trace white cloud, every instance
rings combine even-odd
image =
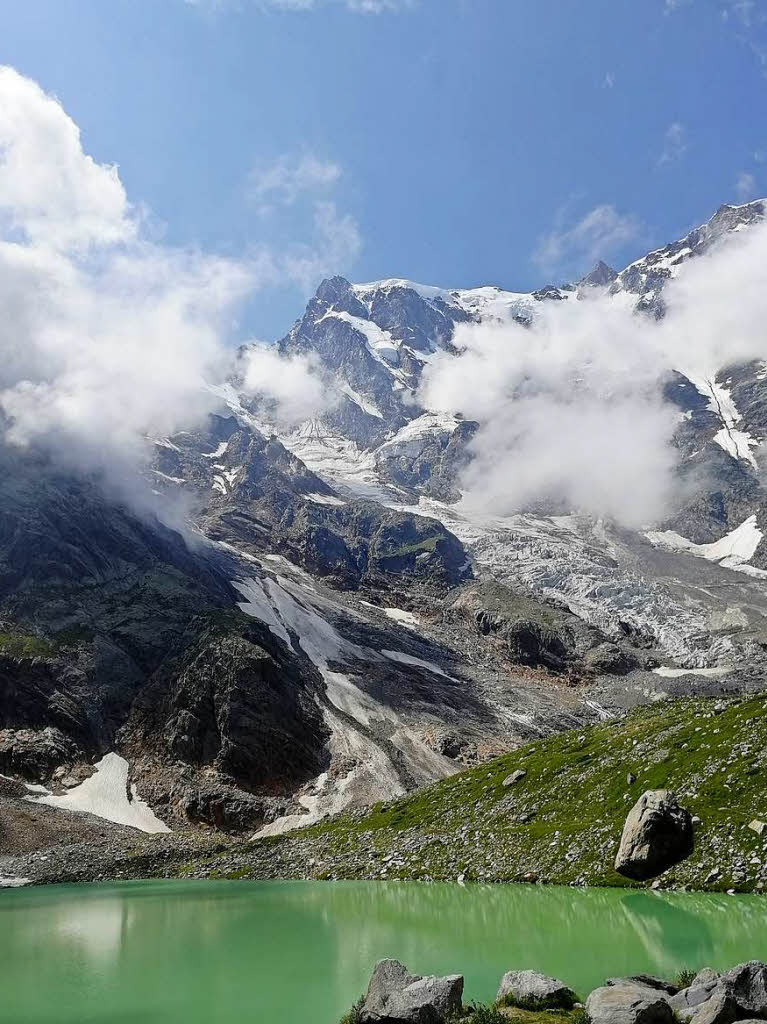
[[[130,215],[124,191],[115,167],[99,165],[81,150],[79,129],[69,118],[63,117],[60,105],[32,82],[8,67],[0,67],[0,93],[4,97],[0,109],[0,226],[6,236],[15,234],[22,240],[59,247],[81,247],[99,243],[128,241],[135,235],[136,224]]]
[[[426,407],[463,414],[481,424],[472,444],[474,458],[463,477],[468,499],[490,512],[509,513],[544,499],[563,503],[564,507],[610,517],[634,528],[662,519],[678,490],[672,436],[679,420],[676,408],[661,402],[661,384],[672,369],[699,377],[711,376],[726,365],[767,357],[767,295],[762,274],[767,261],[767,223],[733,235],[707,256],[689,262],[664,291],[669,312],[662,322],[634,313],[630,305],[602,294],[583,301],[540,303],[532,326],[459,324],[453,341],[462,355],[437,354],[425,370],[420,398]]]
[[[603,204],[594,208],[572,226],[558,226],[541,238],[533,255],[533,261],[547,273],[561,272],[578,275],[600,259],[607,259],[624,245],[637,239],[641,232],[641,225],[635,216],[618,213],[613,205]]]
[[[659,167],[666,167],[680,163],[688,149],[688,135],[686,127],[678,120],[670,124],[665,133],[664,140],[664,146],[657,162]]]
[[[271,420],[285,427],[291,427],[316,415],[328,406],[328,395],[316,365],[310,357],[297,355],[286,357],[280,356],[274,346],[257,343],[247,347],[243,356],[242,378],[244,391],[258,399],[261,407]]]
[[[321,160],[312,154],[306,154],[299,158],[283,156],[269,166],[258,165],[251,170],[247,184],[247,192],[249,199],[257,205],[262,211],[267,212],[275,206],[291,206],[302,196],[325,192],[338,182],[342,174],[342,168],[334,162]]]
[[[306,292],[313,290],[322,278],[337,273],[347,274],[359,254],[362,244],[358,226],[354,218],[347,214],[340,214],[332,201],[315,203],[314,218],[315,239],[313,245],[297,245],[285,251],[279,259],[279,269],[286,278],[295,282]]]
[[[140,219],[128,203],[115,169],[95,162],[82,151],[78,129],[59,104],[9,67],[0,71],[0,310],[0,417],[7,442],[20,446],[40,445],[71,466],[104,473],[113,481],[134,476],[146,453],[144,435],[163,435],[199,423],[216,401],[203,383],[225,377],[234,350],[230,346],[238,306],[250,290],[270,281],[284,269],[277,253],[267,253],[242,261],[161,246],[142,238]],[[278,373],[261,385],[268,391],[272,378],[283,389]]]
[[[606,71],[602,84],[604,88],[611,89],[615,87],[616,77],[615,72],[611,71]]]
[[[364,14],[378,14],[403,10],[414,6],[418,0],[184,0],[188,5],[213,12],[229,9],[241,9],[247,6],[266,11],[271,10],[296,11],[312,11],[334,4],[339,4],[352,12]]]
[[[754,198],[756,194],[756,180],[754,174],[747,172],[741,172],[736,181],[736,192],[739,199],[744,202]]]

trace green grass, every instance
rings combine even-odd
[[[453,776],[396,801],[375,805],[368,814],[343,816],[276,840],[277,845],[299,842],[317,858],[317,877],[364,877],[454,879],[463,872],[468,880],[533,880],[571,884],[630,885],[611,867],[627,812],[645,789],[672,788],[686,807],[700,818],[693,856],[666,874],[663,879],[700,888],[751,890],[760,883],[760,867],[750,860],[767,860],[767,840],[747,827],[754,817],[767,821],[767,696],[728,701],[701,698],[659,702],[634,710],[624,719],[541,739],[501,758]],[[523,780],[505,790],[502,779],[519,767],[527,772]],[[715,880],[705,881],[714,866],[722,872]],[[629,771],[637,777],[632,786],[626,781]]]
[[[12,632],[0,632],[0,652],[8,655],[13,658],[22,659],[51,656],[55,650],[54,646],[45,638],[32,634],[14,631]]]
[[[364,1003],[364,996],[361,996],[352,1007],[340,1020],[339,1024],[359,1024],[361,1010]]]
[[[699,971],[688,968],[684,968],[679,971],[675,979],[675,984],[679,989],[683,989],[689,987]]]

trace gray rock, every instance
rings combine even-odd
[[[405,966],[395,960],[382,960],[375,966],[360,1015],[360,1024],[442,1024],[450,1016],[460,1011],[462,1006],[463,977],[459,975],[440,977],[432,976],[424,977],[411,975]]]
[[[638,985],[628,981],[617,980],[614,984],[595,989],[589,996],[585,1006],[586,1014],[592,1024],[674,1024],[674,1016],[668,1001],[659,992],[642,985]]]
[[[509,996],[519,1003],[531,1002],[537,1004],[541,1009],[548,1008],[570,1009],[576,1001],[576,995],[565,983],[532,970],[506,972],[502,977],[497,994],[497,1001]]]
[[[722,975],[720,982],[732,996],[741,1015],[748,1015],[767,1019],[767,965],[759,961],[751,961],[739,965]]]
[[[502,783],[503,787],[508,787],[520,781],[526,777],[527,773],[525,770],[517,769],[505,778]]]
[[[719,975],[709,969],[705,969],[696,976],[691,985],[672,997],[669,1001],[672,1008],[681,1015],[696,1008],[709,1000],[719,985]]]
[[[618,852],[615,861],[615,870],[626,877],[641,881],[653,878],[690,855],[693,849],[693,829],[690,813],[679,805],[674,795],[669,790],[649,790],[642,795],[627,816]]]
[[[690,1020],[694,1024],[731,1024],[735,1021],[737,1014],[737,1005],[735,1000],[726,988],[722,987],[715,990],[709,999],[698,1006],[691,1015]]]

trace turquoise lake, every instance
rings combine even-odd
[[[0,891],[0,1021],[26,1024],[333,1024],[365,988],[373,964],[381,957],[397,957],[415,973],[464,973],[466,1001],[491,999],[504,970],[531,967],[560,977],[583,995],[610,975],[649,971],[671,977],[682,967],[726,967],[751,958],[767,959],[767,901],[763,898],[518,886],[355,882],[151,882],[38,888]]]

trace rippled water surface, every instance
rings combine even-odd
[[[465,999],[491,999],[504,969],[532,967],[556,975],[584,994],[608,975],[649,971],[672,977],[680,967],[725,967],[750,958],[767,959],[767,902],[764,898],[535,887],[405,883],[201,882],[139,882],[116,885],[66,886],[0,891],[0,1021],[20,1024],[334,1024],[364,988],[375,960],[388,955],[403,960],[414,973],[461,972],[466,976]]]

